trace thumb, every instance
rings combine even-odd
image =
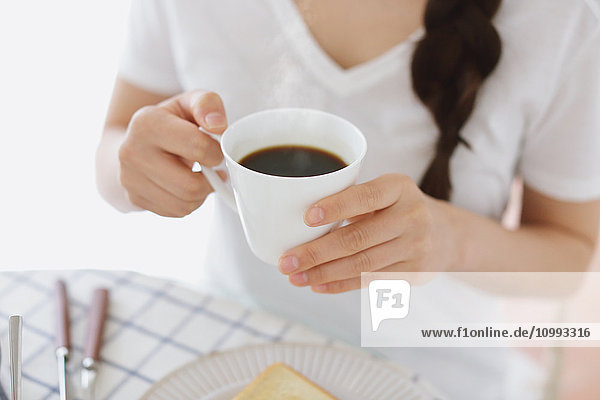
[[[214,92],[199,90],[184,93],[179,99],[179,103],[188,115],[189,119],[205,130],[212,133],[219,134],[223,133],[227,126],[226,114],[222,100],[218,94]]]

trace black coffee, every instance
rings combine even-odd
[[[348,165],[341,158],[336,155],[321,149],[305,146],[297,146],[288,145],[284,146],[277,146],[265,148],[254,152],[242,158],[238,163],[252,170],[266,174],[287,177],[305,177],[325,174],[336,171],[343,168]]]

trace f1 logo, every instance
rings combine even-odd
[[[410,284],[404,280],[374,280],[369,283],[369,297],[371,314],[372,330],[374,333],[378,330],[382,321],[388,319],[402,319],[408,316],[410,301]]]

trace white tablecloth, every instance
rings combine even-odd
[[[23,387],[25,400],[39,400],[58,399],[56,361],[54,351],[54,305],[53,290],[55,279],[66,280],[70,301],[72,352],[68,365],[73,399],[81,398],[78,390],[81,355],[86,332],[87,318],[86,312],[94,287],[107,287],[110,291],[110,304],[101,356],[102,360],[96,390],[96,399],[138,399],[157,380],[184,363],[211,352],[251,344],[282,341],[326,344],[332,341],[301,326],[262,312],[245,308],[238,304],[218,298],[207,296],[169,281],[147,277],[133,272],[113,272],[89,270],[74,271],[32,272],[0,272],[0,333],[2,353],[1,381],[8,393],[7,319],[10,314],[22,314],[24,319],[23,354]]]

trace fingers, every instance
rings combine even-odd
[[[305,223],[310,226],[318,226],[350,218],[386,208],[397,202],[401,195],[405,184],[411,182],[409,178],[398,174],[388,174],[366,183],[353,186],[343,191],[323,199],[318,202],[306,211],[305,218]]]
[[[321,200],[308,210],[305,216],[306,224],[316,226],[346,219],[352,223],[322,237],[287,251],[280,259],[279,268],[282,273],[289,275],[290,283],[296,286],[310,286],[313,291],[321,293],[338,293],[361,288],[361,273],[396,271],[423,271],[431,268],[434,245],[432,213],[422,193],[410,178],[397,174],[390,174],[361,185],[357,185],[339,193]]]
[[[361,275],[361,273],[375,271],[395,263],[400,259],[405,258],[406,249],[403,249],[404,240],[400,239],[394,239],[387,242],[347,257],[335,260],[318,266],[305,271],[295,273],[289,276],[289,281],[296,286],[314,286],[320,284],[352,278]]]
[[[336,294],[359,289],[362,287],[362,276],[350,278],[311,286],[311,290],[317,293],[328,294]],[[395,272],[402,271],[406,268],[406,264],[399,263],[384,268],[378,271],[383,273],[388,272]]]
[[[431,252],[430,242],[422,237],[419,232],[408,231],[400,237],[350,256],[320,265],[305,271],[295,273],[289,276],[289,282],[296,286],[310,286],[313,291],[323,293],[336,293],[360,288],[360,279],[363,273],[384,272],[422,272],[427,270],[428,261],[427,257]]]
[[[198,93],[197,95],[195,92],[190,95],[189,106],[195,121],[199,126],[212,133],[219,134],[223,133],[227,126],[227,121],[223,103],[219,95],[213,92]]]
[[[145,107],[136,113],[130,124],[129,134],[132,138],[131,143],[140,143],[154,146],[191,162],[197,161],[204,165],[211,166],[219,165],[223,158],[219,143],[200,131],[195,124],[157,107]]]
[[[357,277],[339,281],[337,281],[325,284],[313,286],[311,289],[315,292],[319,293],[328,294],[336,294],[359,289],[361,288],[361,277]]]
[[[203,201],[212,190],[211,186],[202,174],[193,172],[176,157],[166,153],[154,150],[146,152],[144,157],[138,157],[131,159],[121,160],[122,170],[121,174],[123,186],[130,192],[135,188],[139,187],[134,180],[140,175],[144,175],[155,184],[169,193],[176,198],[185,202],[194,202]]]
[[[181,200],[193,202],[205,199],[208,194],[212,192],[212,188],[203,174],[193,172],[175,158],[164,155],[159,161],[157,158],[157,165],[159,165],[155,170],[153,174],[149,175],[154,182],[168,191]]]
[[[219,143],[199,128],[211,133],[222,134],[227,125],[223,103],[216,93],[198,90],[172,97],[155,106],[146,106],[136,112],[128,125],[126,138],[119,150],[119,158],[121,169],[121,181],[133,203],[161,215],[170,216],[183,216],[197,208],[212,190],[204,175],[192,172],[192,165],[196,162],[208,167],[219,165],[223,158]]]
[[[177,115],[200,126],[204,129],[212,133],[219,134],[223,133],[227,125],[226,115],[223,103],[219,95],[214,92],[198,90],[183,93],[183,94],[172,99],[170,99],[161,104],[168,108]]]
[[[128,174],[127,178],[123,177],[128,188],[128,196],[131,203],[162,216],[169,217],[182,217],[189,214],[198,208],[202,203],[202,201],[185,201],[180,199],[157,185],[150,179],[140,174]]]
[[[371,248],[357,254],[330,262],[289,276],[289,282],[296,286],[316,286],[358,277],[363,273],[394,271],[416,272],[422,270],[422,265],[419,261],[423,245],[408,238],[402,237]]]
[[[197,161],[206,166],[217,166],[223,158],[219,143],[198,129],[198,126],[209,132],[217,134],[223,133],[227,126],[224,105],[219,95],[213,92],[197,90],[182,94],[164,101],[156,107],[145,107],[150,110],[144,121],[147,129],[152,129],[154,133],[150,138],[155,145],[168,152],[179,156],[189,161]],[[132,132],[139,129],[131,129]]]
[[[366,218],[371,217],[374,213],[375,212],[370,212],[370,213],[358,215],[354,217],[349,218],[345,219],[350,223],[354,223]]]
[[[215,166],[220,164],[223,159],[221,148],[218,142],[199,130],[194,124],[178,118],[171,116],[164,119],[163,123],[165,130],[165,134],[154,136],[156,145],[169,153],[179,156],[186,160],[196,161],[205,166]]]
[[[303,271],[318,265],[340,258],[352,255],[379,244],[384,243],[397,237],[403,232],[405,226],[397,222],[389,223],[390,219],[400,219],[392,210],[383,210],[369,218],[365,218],[355,223],[343,227],[317,239],[285,252],[280,259],[279,268],[281,272],[286,274]]]

